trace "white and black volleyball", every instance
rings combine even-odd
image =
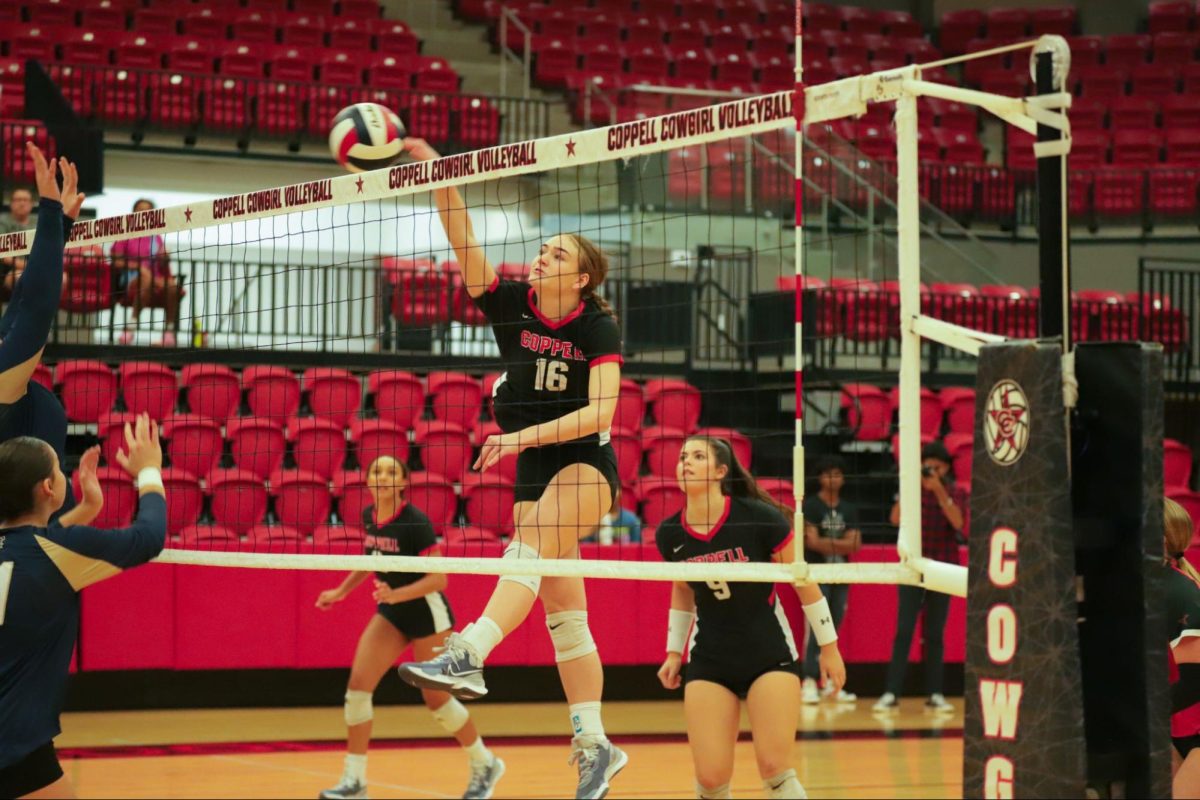
[[[388,167],[397,161],[403,151],[403,140],[406,134],[405,127],[396,114],[385,107],[376,103],[364,102],[349,106],[340,111],[333,119],[329,136],[329,144],[332,155],[344,167],[351,172],[361,172]]]

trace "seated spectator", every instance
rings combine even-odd
[[[862,542],[857,509],[851,503],[841,499],[840,495],[845,483],[844,462],[834,455],[820,462],[817,467],[819,491],[805,499],[803,508],[805,559],[810,563],[846,563],[850,555],[860,550]],[[815,636],[809,635],[803,665],[802,701],[806,704],[817,704],[820,700],[818,681],[820,676],[818,663],[820,650]],[[820,589],[828,602],[835,628],[840,628],[846,612],[849,589],[849,584],[823,584]],[[833,699],[839,702],[853,703],[857,696],[841,688]],[[832,685],[825,688],[828,696],[832,696]]]
[[[163,308],[165,312],[164,334],[160,342],[161,346],[175,347],[175,333],[182,290],[171,271],[170,258],[162,235],[154,235],[133,239],[120,240],[113,245],[110,254],[114,268],[125,287],[125,303],[131,307],[131,317],[119,339],[122,344],[130,344],[134,338],[134,330],[143,307]],[[142,198],[136,201],[133,207],[134,212],[144,211],[156,208],[152,200]]]
[[[21,187],[13,190],[9,203],[9,213],[0,214],[0,234],[10,233],[34,227],[35,221],[32,213],[34,204],[33,194],[31,190]],[[9,297],[16,282],[25,266],[25,257],[0,259],[0,277],[3,281],[3,298]]]
[[[642,522],[635,513],[625,508],[621,504],[622,492],[618,489],[609,513],[602,517],[597,533],[582,540],[589,541],[597,540],[601,544],[618,543],[622,544],[641,543]]]

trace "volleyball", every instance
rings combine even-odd
[[[352,105],[343,109],[333,118],[329,136],[329,144],[332,155],[341,165],[351,172],[361,172],[388,167],[397,161],[403,151],[403,140],[406,134],[404,125],[395,113],[380,104],[365,102]]]

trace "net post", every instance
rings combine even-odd
[[[899,479],[900,521],[898,551],[902,561],[921,557],[921,472],[905,467],[919,461],[920,445],[920,336],[912,329],[912,321],[920,314],[920,197],[917,132],[918,128],[916,95],[904,90],[896,100],[895,120],[897,137],[898,274],[900,301],[899,435],[900,464]]]
[[[1036,176],[1038,205],[1039,258],[1039,329],[1041,338],[1061,337],[1063,353],[1070,351],[1070,293],[1069,226],[1066,213],[1067,181],[1067,154],[1038,156]],[[1031,54],[1032,69],[1037,95],[1044,96],[1064,91],[1069,67],[1069,51],[1060,37],[1043,37]],[[1036,139],[1038,143],[1062,141],[1068,133],[1039,122]]]
[[[794,528],[801,539],[793,549],[798,572],[806,571],[804,548],[802,544],[804,533],[803,505],[805,489],[805,469],[803,385],[803,288],[804,266],[803,213],[803,144],[805,101],[802,60],[803,0],[796,0],[795,11],[795,88],[793,102],[793,112],[795,120],[795,201],[794,266],[796,279],[795,296],[794,360],[795,366],[795,435],[793,453],[793,493],[795,504]]]

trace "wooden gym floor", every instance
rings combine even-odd
[[[71,713],[63,715],[63,733],[56,741],[64,768],[81,798],[312,798],[338,781],[343,753],[341,710],[336,708]],[[813,798],[961,798],[962,739],[961,700],[954,714],[932,715],[923,711],[921,697],[902,700],[900,712],[879,719],[870,712],[871,697],[848,707],[828,703],[804,708],[795,755],[796,772]],[[496,797],[572,797],[576,774],[571,766],[564,704],[470,704],[472,715],[491,748],[507,762],[507,772],[497,788]],[[376,741],[368,760],[371,798],[459,798],[468,780],[465,758],[420,706],[376,707]],[[693,798],[691,757],[685,743],[681,702],[610,703],[603,707],[608,734],[630,754],[630,764],[614,782],[609,797]],[[750,741],[739,741],[732,791],[736,797],[763,797]]]

